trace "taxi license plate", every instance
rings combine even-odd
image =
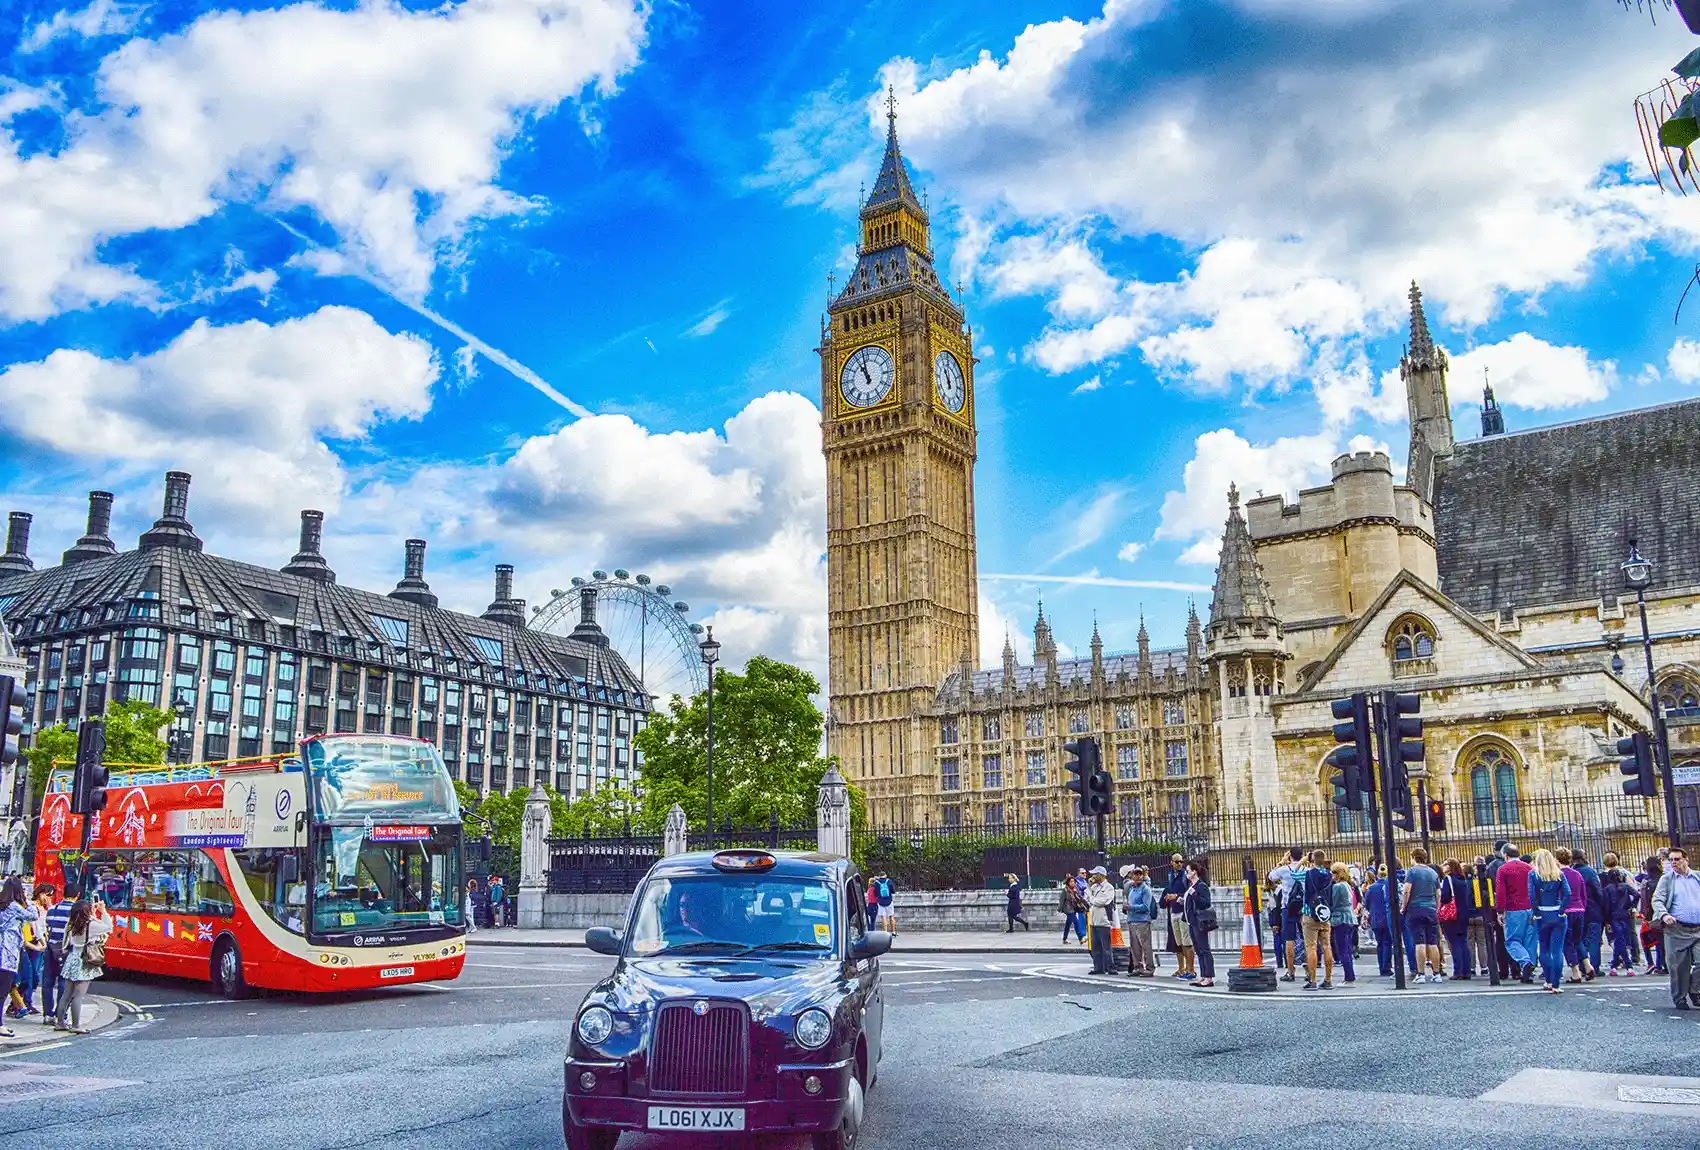
[[[708,1108],[652,1106],[648,1109],[648,1130],[700,1131],[743,1131],[745,1127],[745,1111],[741,1108]]]
[[[400,967],[381,968],[380,973],[380,978],[393,978],[408,977],[414,975],[416,969],[412,966],[402,966]]]

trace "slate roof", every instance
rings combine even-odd
[[[1210,613],[1211,623],[1248,619],[1273,619],[1275,615],[1268,588],[1255,557],[1251,536],[1241,512],[1237,485],[1230,485],[1230,507],[1219,558]]]
[[[1585,420],[1457,443],[1452,456],[1436,460],[1434,497],[1440,589],[1473,612],[1583,600],[1620,593],[1624,586],[1619,569],[1632,537],[1655,566],[1655,585],[1669,587],[1700,584],[1700,398]]]
[[[640,682],[618,654],[606,647],[278,571],[180,546],[164,546],[130,551],[19,575],[0,575],[0,609],[25,643],[40,635],[87,628],[135,625],[214,633],[213,614],[221,611],[233,617],[232,640],[244,641],[251,620],[266,626],[267,642],[326,657],[402,665],[465,680],[469,667],[502,668],[508,685],[519,684],[515,671],[523,672],[527,689],[577,693],[566,681],[586,683],[594,696],[598,687],[625,693],[625,706],[639,706]],[[151,598],[160,602],[161,619],[138,618],[130,614],[132,601]],[[198,609],[196,625],[186,628],[177,622],[177,608],[186,604]],[[283,642],[278,626],[295,627],[297,642]],[[310,641],[314,630],[325,633],[325,650]],[[459,671],[446,671],[445,658],[456,659]],[[352,642],[352,649],[337,650],[341,636]]]
[[[914,191],[901,154],[896,131],[895,104],[888,106],[888,136],[880,170],[874,186],[863,206],[861,214],[865,218],[899,204],[905,205],[925,220],[926,214]]]

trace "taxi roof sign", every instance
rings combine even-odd
[[[767,851],[755,849],[730,849],[717,852],[712,858],[712,864],[717,870],[733,872],[765,871],[772,868],[777,861],[773,855]]]

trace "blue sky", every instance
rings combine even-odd
[[[292,552],[300,507],[327,510],[326,552],[343,580],[383,588],[400,576],[402,537],[430,538],[429,579],[450,604],[481,610],[495,562],[516,563],[518,591],[534,601],[593,567],[645,569],[672,584],[740,659],[759,650],[825,669],[824,508],[815,345],[829,274],[850,267],[858,187],[876,171],[885,85],[898,89],[900,134],[980,345],[978,502],[984,659],[994,662],[1006,625],[1023,641],[1041,592],[1062,643],[1083,650],[1095,615],[1111,649],[1131,646],[1142,607],[1158,644],[1179,642],[1189,597],[1206,604],[1228,483],[1273,493],[1323,481],[1335,452],[1382,443],[1402,462],[1406,430],[1397,373],[1410,280],[1423,282],[1436,335],[1453,355],[1452,394],[1461,435],[1473,435],[1484,366],[1515,429],[1700,394],[1700,303],[1671,318],[1700,241],[1700,201],[1660,193],[1647,179],[1630,103],[1693,45],[1674,16],[1653,23],[1604,0],[1122,0],[1105,4],[646,4],[607,0],[254,4],[23,1],[0,13],[0,493],[37,516],[33,553],[43,563],[80,534],[86,489],[115,490],[119,532],[131,537],[156,515],[163,470],[193,471],[192,517],[214,551],[277,565]]]

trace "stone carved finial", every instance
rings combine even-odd
[[[688,826],[686,813],[680,805],[676,803],[667,812],[664,830],[664,856],[668,857],[685,852],[688,848]]]
[[[821,779],[817,795],[817,849],[823,854],[848,857],[850,853],[850,807],[848,786],[835,764],[830,766]]]

